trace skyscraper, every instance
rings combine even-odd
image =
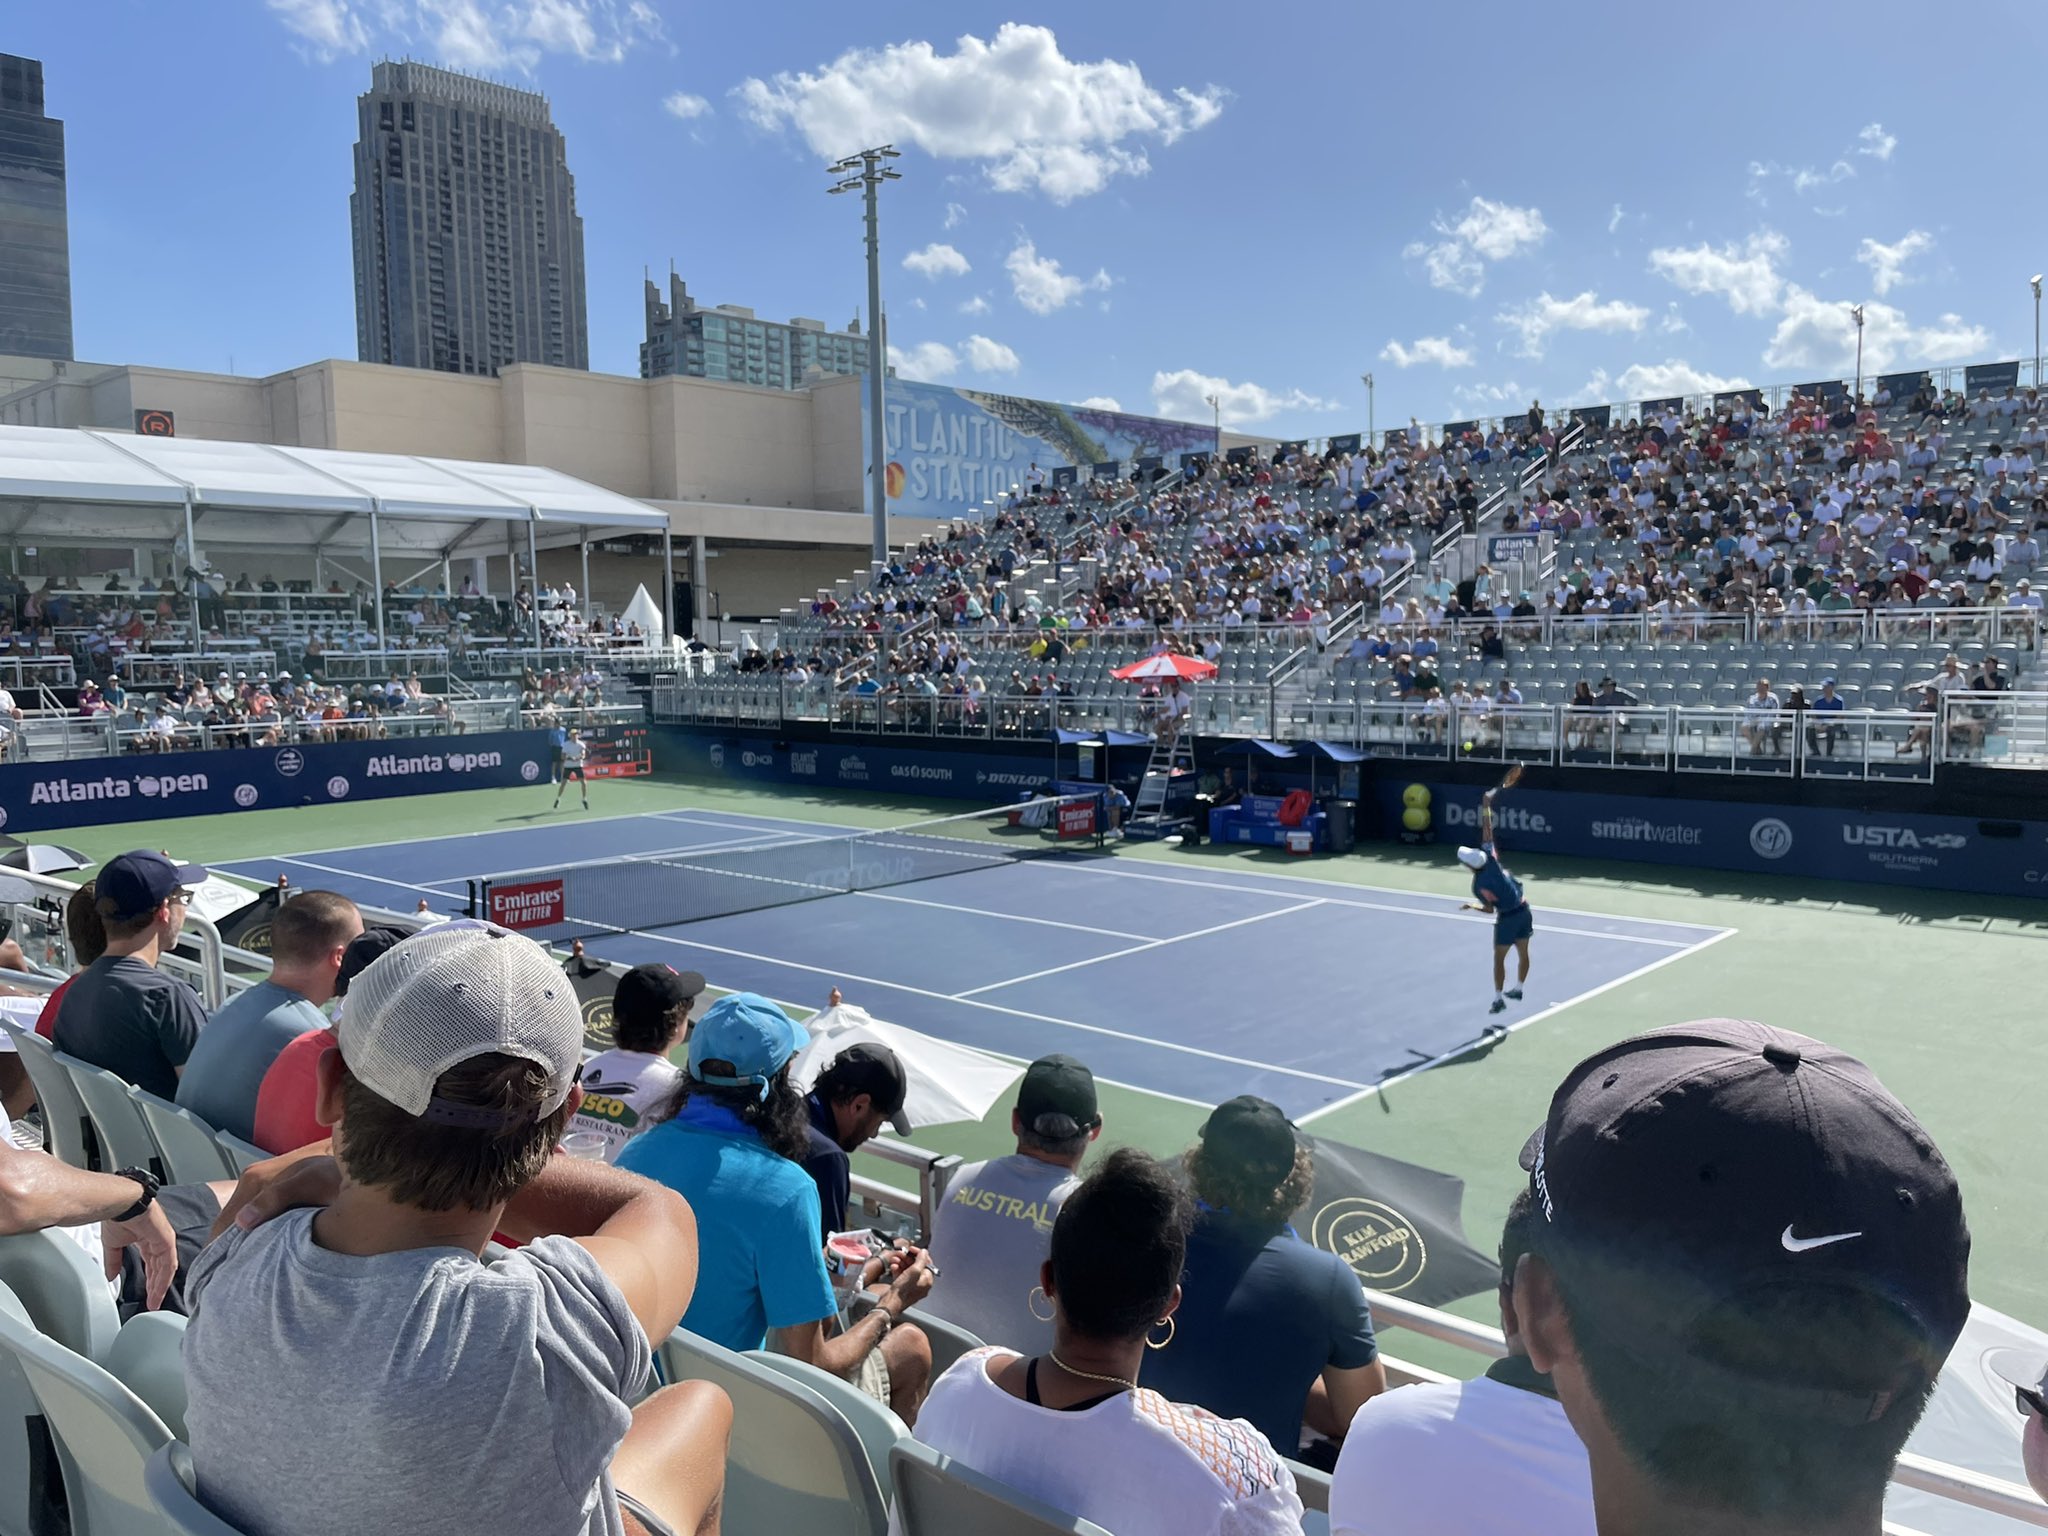
[[[553,124],[545,97],[408,61],[376,64],[371,91],[361,97],[351,210],[360,359],[465,374],[493,375],[505,364],[523,361],[583,369],[588,367],[583,236],[563,137]]]
[[[0,53],[0,353],[67,360],[73,356],[64,130],[62,121],[45,116],[42,63]]]
[[[786,324],[758,319],[751,308],[725,304],[706,309],[697,305],[680,277],[671,271],[669,303],[650,280],[643,285],[647,337],[641,348],[641,374],[643,378],[683,375],[789,390],[802,387],[814,371],[825,374],[860,374],[866,367],[870,342],[854,325],[844,332],[832,332],[816,319],[796,318]]]

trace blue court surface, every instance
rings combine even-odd
[[[1299,1119],[1347,1103],[1472,1045],[1490,1021],[1490,918],[1459,910],[1456,899],[1276,874],[1110,855],[1078,854],[958,872],[908,885],[591,940],[586,948],[609,961],[659,961],[704,972],[716,988],[757,991],[801,1011],[822,1007],[832,986],[881,1019],[1021,1060],[1060,1050],[1081,1058],[1106,1080],[1207,1106],[1243,1092],[1263,1095]],[[518,829],[240,861],[221,871],[260,884],[286,874],[295,886],[335,889],[366,905],[410,912],[422,897],[443,913],[461,909],[468,878],[585,862],[794,842],[855,828],[722,811],[682,809],[627,817],[573,816]],[[1733,930],[1546,908],[1532,885],[1538,920],[1529,997],[1498,1019],[1515,1029],[1709,946]]]

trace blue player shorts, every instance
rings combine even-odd
[[[1507,947],[1531,937],[1533,933],[1533,911],[1526,902],[1514,911],[1500,913],[1495,917],[1493,941],[1496,947]]]

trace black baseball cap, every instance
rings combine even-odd
[[[346,997],[351,980],[395,945],[410,936],[408,930],[391,926],[374,926],[366,928],[345,947],[334,985],[335,996]]]
[[[1748,1021],[1709,1018],[1639,1035],[1591,1055],[1568,1074],[1553,1096],[1547,1120],[1522,1151],[1536,1208],[1531,1244],[1570,1281],[1575,1274],[1604,1299],[1619,1292],[1610,1279],[1623,1271],[1649,1283],[1633,1287],[1658,1338],[1685,1341],[1707,1314],[1768,1317],[1780,1297],[1858,1294],[1885,1304],[1918,1344],[1918,1367],[1932,1377],[1960,1334],[1969,1311],[1967,1268],[1970,1240],[1955,1176],[1920,1124],[1860,1060],[1809,1037]],[[1813,1383],[1794,1388],[1798,1414],[1843,1423],[1869,1422],[1888,1409],[1893,1393]],[[1758,1384],[1760,1408],[1788,1393]]]
[[[1269,1181],[1276,1189],[1293,1169],[1298,1145],[1295,1127],[1275,1104],[1255,1096],[1243,1095],[1215,1107],[1199,1134],[1204,1148],[1211,1156],[1252,1176]]]
[[[1099,1124],[1099,1111],[1095,1080],[1089,1067],[1071,1056],[1056,1053],[1034,1060],[1025,1071],[1019,1088],[1017,1110],[1025,1129],[1058,1142],[1066,1140]]]
[[[813,1090],[832,1100],[866,1092],[899,1135],[908,1135],[912,1128],[904,1107],[909,1086],[902,1062],[892,1050],[878,1044],[858,1043],[847,1046],[819,1075]]]
[[[208,872],[200,865],[179,863],[163,853],[150,850],[137,850],[114,857],[101,866],[95,880],[95,905],[101,917],[119,921],[131,921],[147,916],[177,893],[204,883]]]
[[[707,983],[703,975],[694,971],[677,971],[665,964],[651,963],[634,967],[618,979],[613,998],[613,1023],[652,1029],[663,1028],[668,1014],[676,1007],[691,1002],[705,990]]]

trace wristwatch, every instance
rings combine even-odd
[[[114,1176],[132,1181],[141,1186],[143,1193],[135,1203],[112,1219],[117,1222],[128,1222],[139,1216],[154,1203],[162,1182],[147,1169],[136,1167],[117,1169]]]

